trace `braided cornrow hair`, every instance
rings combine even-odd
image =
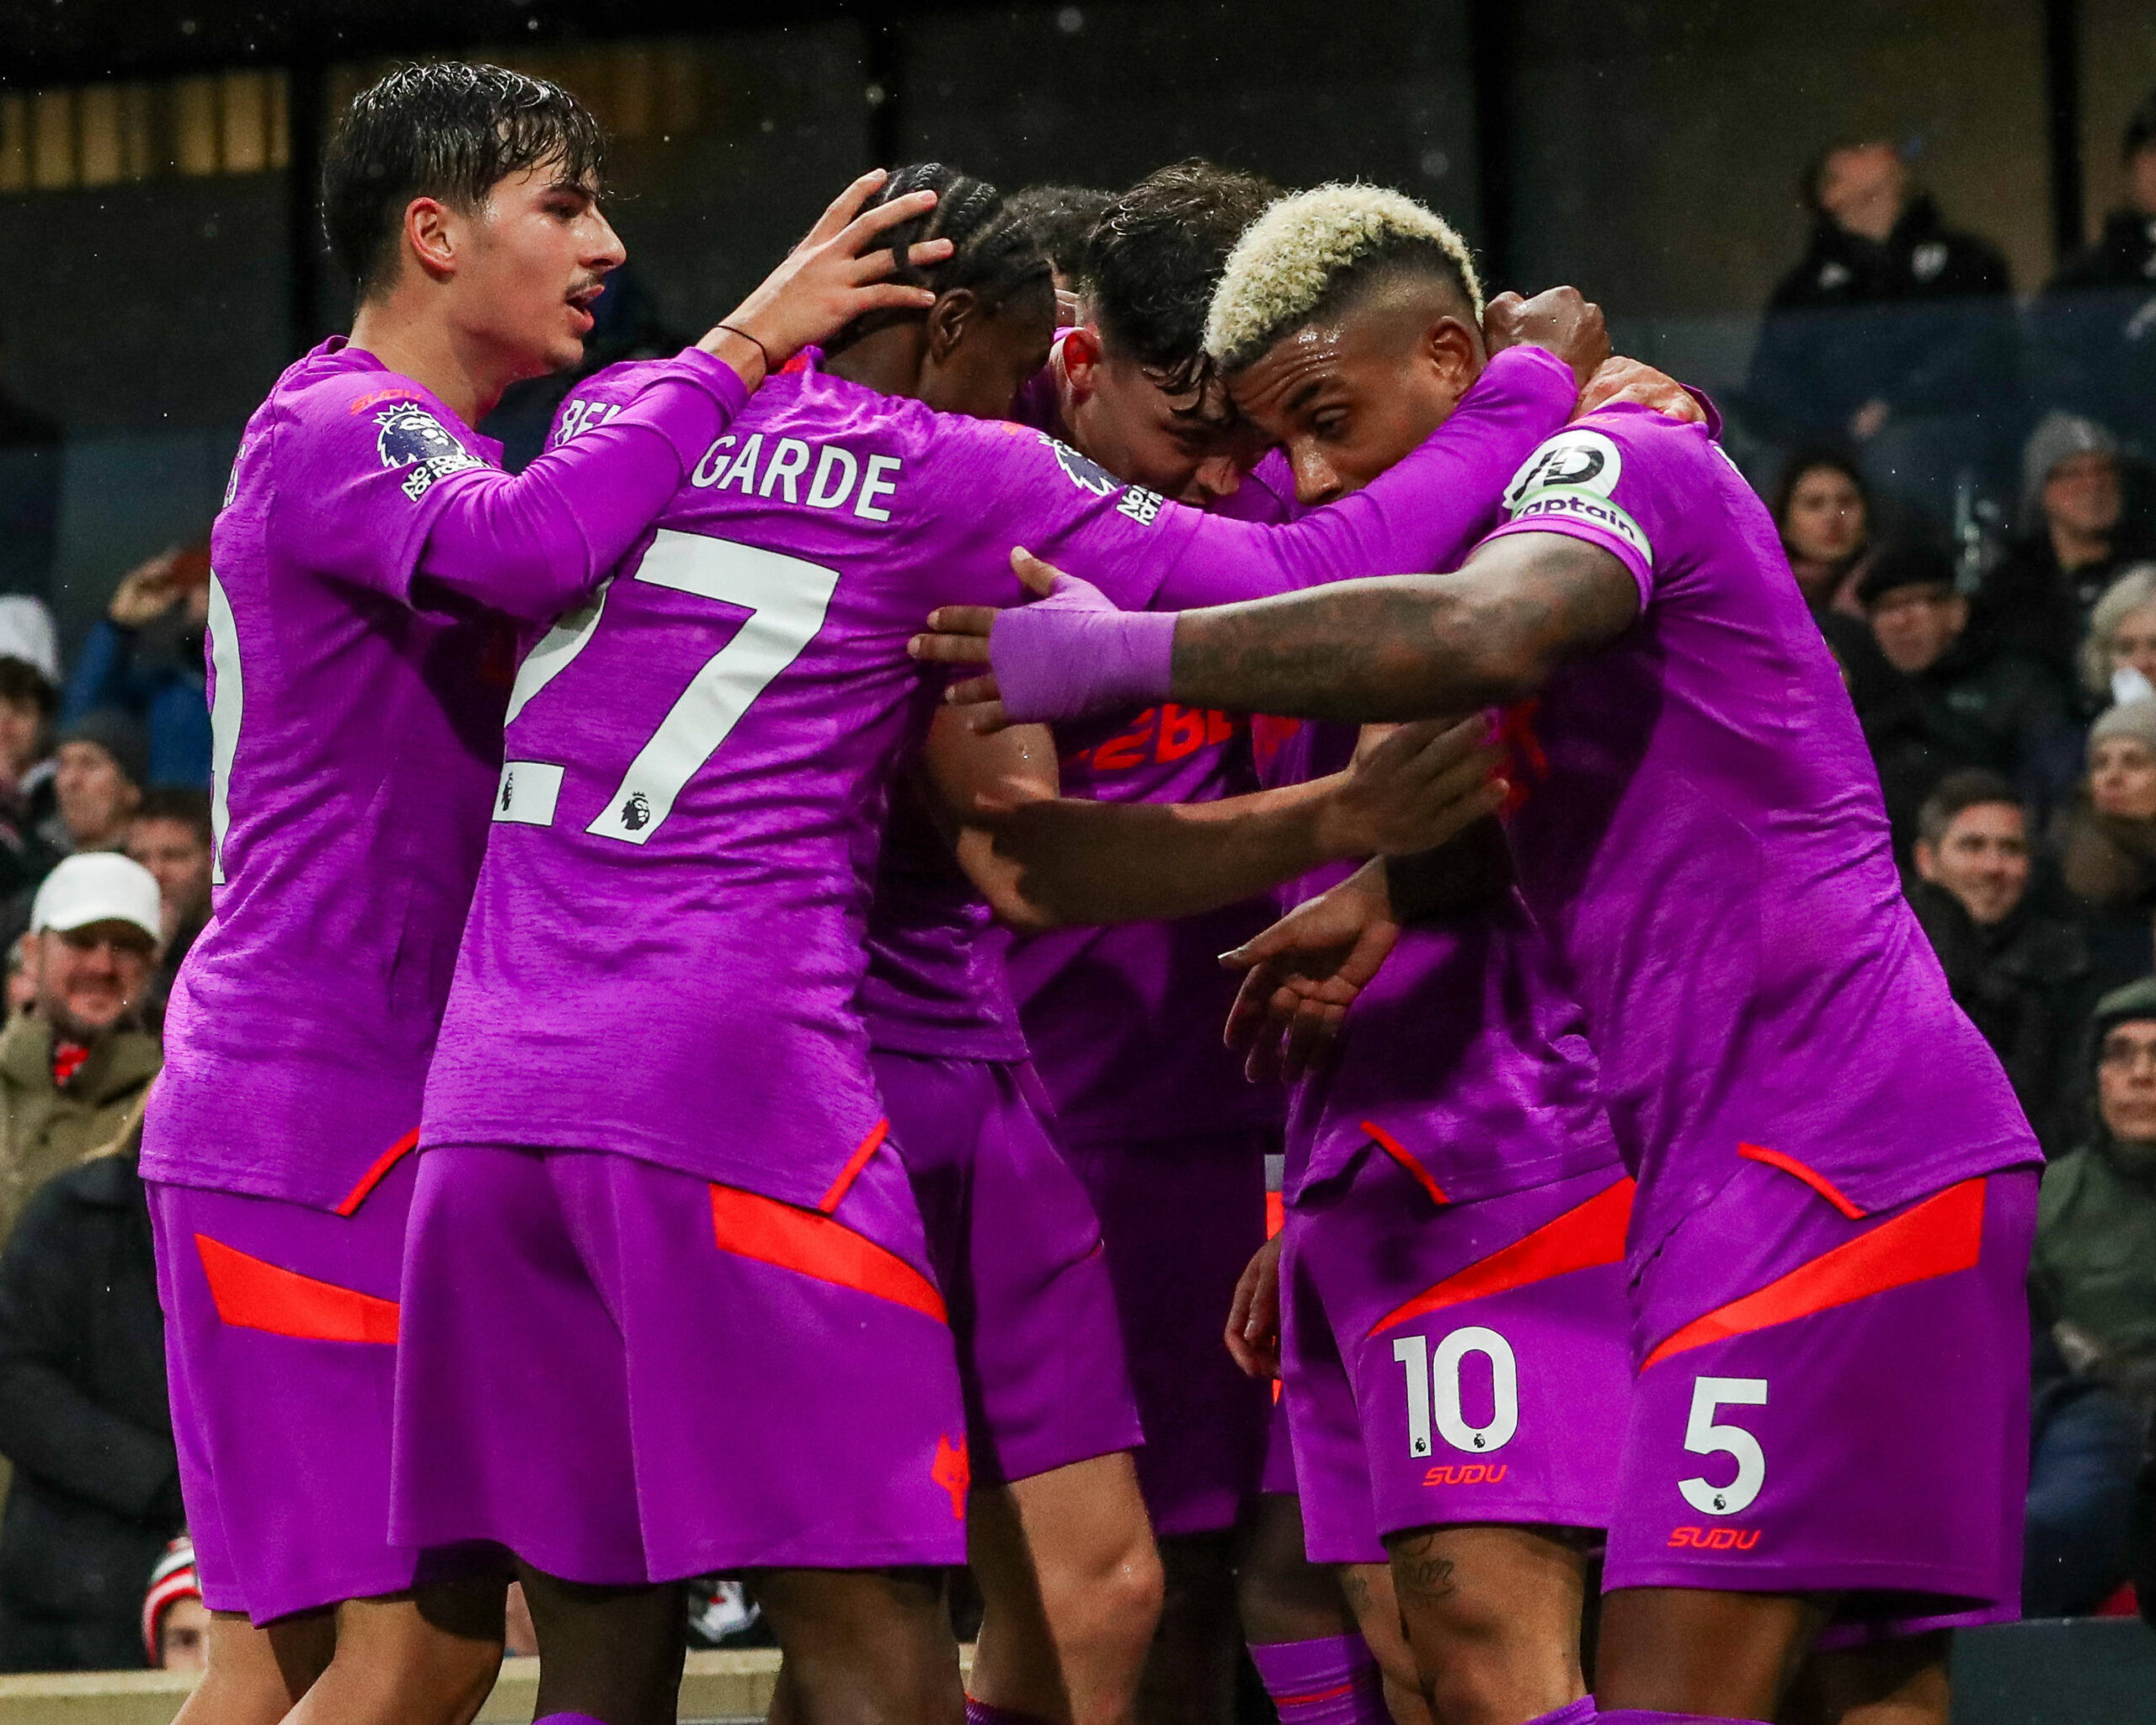
[[[933,190],[939,195],[936,208],[890,231],[890,245],[899,262],[889,280],[928,289],[938,297],[969,288],[990,312],[1030,292],[1053,293],[1052,267],[1027,225],[1007,214],[1003,196],[994,185],[944,163],[929,163],[909,165],[894,172],[868,202],[871,208],[916,190]],[[926,314],[891,308],[866,314],[845,328],[826,346],[827,352],[838,352],[883,328]],[[919,268],[904,260],[910,247],[941,237],[954,243],[953,255],[938,264]]]

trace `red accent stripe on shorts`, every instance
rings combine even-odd
[[[215,1306],[223,1323],[302,1339],[393,1344],[398,1338],[399,1308],[398,1302],[323,1281],[274,1264],[197,1232],[195,1236]]]
[[[1273,1697],[1275,1708],[1283,1711],[1292,1708],[1314,1706],[1337,1700],[1354,1691],[1357,1684],[1352,1680],[1324,1690]]]
[[[932,1282],[898,1257],[820,1212],[805,1210],[741,1189],[714,1184],[710,1187],[716,1239],[720,1249],[910,1307],[940,1322],[948,1322],[944,1300]]]
[[[335,1208],[335,1215],[349,1218],[400,1160],[417,1146],[420,1130],[416,1127],[390,1146],[366,1172],[352,1190]]]
[[[878,1122],[852,1154],[830,1187],[819,1201],[818,1209],[828,1216],[835,1211],[859,1174],[884,1141],[889,1131],[889,1122],[886,1117]]]
[[[1440,1207],[1447,1205],[1450,1201],[1427,1168],[1393,1136],[1371,1121],[1361,1122],[1361,1129],[1390,1156],[1409,1173]]]
[[[1622,1262],[1636,1185],[1630,1178],[1620,1179],[1598,1194],[1497,1251],[1441,1280],[1381,1318],[1368,1333],[1371,1335],[1451,1306],[1502,1293],[1569,1273]]]
[[[1808,1316],[1884,1291],[1972,1268],[1980,1261],[1987,1179],[1980,1175],[1942,1191],[1854,1238],[1796,1268],[1750,1295],[1724,1305],[1683,1327],[1656,1347],[1641,1370],[1685,1350]]]
[[[1808,1185],[1849,1220],[1862,1220],[1868,1213],[1853,1203],[1830,1181],[1798,1159],[1786,1153],[1742,1141],[1737,1147],[1740,1156],[1780,1169]]]
[[[1269,1191],[1266,1195],[1266,1236],[1269,1240],[1278,1236],[1284,1228],[1284,1201],[1283,1194],[1278,1192]]]

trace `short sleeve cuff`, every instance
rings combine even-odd
[[[1604,550],[1618,558],[1630,574],[1638,590],[1641,612],[1646,610],[1653,596],[1652,564],[1641,547],[1630,542],[1620,529],[1578,516],[1550,512],[1515,520],[1495,530],[1486,541],[1522,533],[1550,533],[1577,538]]]

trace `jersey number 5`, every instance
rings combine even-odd
[[[640,846],[661,826],[689,778],[712,756],[762,692],[800,655],[823,626],[839,573],[807,561],[730,541],[662,529],[638,567],[632,579],[746,609],[751,613],[725,645],[702,665],[638,752],[586,832]],[[580,654],[604,620],[609,589],[603,587],[586,607],[564,616],[532,649],[518,671],[506,716],[509,724]],[[506,761],[493,816],[496,820],[551,826],[564,770],[558,762]]]
[[[1716,1422],[1723,1404],[1764,1406],[1769,1399],[1766,1380],[1702,1376],[1695,1380],[1684,1445],[1688,1452],[1700,1455],[1726,1455],[1736,1460],[1736,1476],[1726,1486],[1715,1486],[1701,1475],[1678,1482],[1679,1493],[1697,1512],[1710,1515],[1737,1514],[1751,1507],[1764,1485],[1766,1469],[1764,1454],[1755,1434],[1739,1426]]]

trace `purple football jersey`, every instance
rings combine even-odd
[[[1876,777],[1842,680],[1793,579],[1769,514],[1705,430],[1627,406],[1596,414],[1552,437],[1519,471],[1506,492],[1507,533],[1563,533],[1615,555],[1638,584],[1641,615],[1612,646],[1563,668],[1540,696],[1506,716],[1520,803],[1508,820],[1521,889],[1586,1012],[1619,1145],[1641,1182],[1632,1237],[1636,1260],[1722,1184],[1745,1154],[1775,1161],[1854,1214],[1888,1209],[1970,1177],[2036,1161],[2040,1153],[1997,1060],[1958,1007],[1900,889]]]
[[[565,617],[525,660],[511,697],[494,821],[427,1094],[422,1140],[612,1150],[797,1204],[827,1199],[881,1117],[856,1007],[870,877],[892,765],[922,732],[937,687],[905,650],[935,604],[1014,602],[1009,547],[1024,542],[1052,557],[1075,549],[1118,575],[1122,602],[1140,606],[1203,519],[1121,486],[1066,448],[1024,427],[945,415],[808,368],[772,378],[691,474],[645,543],[583,611]],[[628,364],[581,385],[561,419],[572,435],[638,388],[639,366]]]
[[[623,459],[647,467],[669,434],[704,444],[744,395],[738,379],[709,358],[661,363],[653,377],[691,381],[693,398],[637,410],[593,454],[515,479],[499,471],[499,446],[472,432],[439,398],[339,337],[294,363],[248,424],[212,537],[207,659],[212,730],[213,918],[181,967],[165,1023],[166,1063],[145,1124],[142,1172],[156,1180],[262,1195],[328,1210],[355,1201],[393,1147],[409,1140],[486,833],[485,811],[499,773],[500,719],[516,665],[511,615],[543,618],[590,589],[627,537],[590,564],[606,537],[566,508],[596,454],[613,514],[636,488],[612,484]]]
[[[1293,1087],[1289,1112],[1284,1194],[1291,1202],[1307,1185],[1331,1177],[1373,1143],[1398,1161],[1411,1161],[1444,1202],[1460,1203],[1498,1195],[1616,1165],[1620,1157],[1598,1097],[1597,1065],[1580,1011],[1558,985],[1554,961],[1515,891],[1487,912],[1409,926],[1352,1009],[1333,1058]],[[1270,786],[1304,782],[1343,769],[1353,758],[1358,727],[1269,718],[1258,723],[1263,781]],[[1342,880],[1356,865],[1342,862],[1292,884],[1280,895],[1289,907]]]

